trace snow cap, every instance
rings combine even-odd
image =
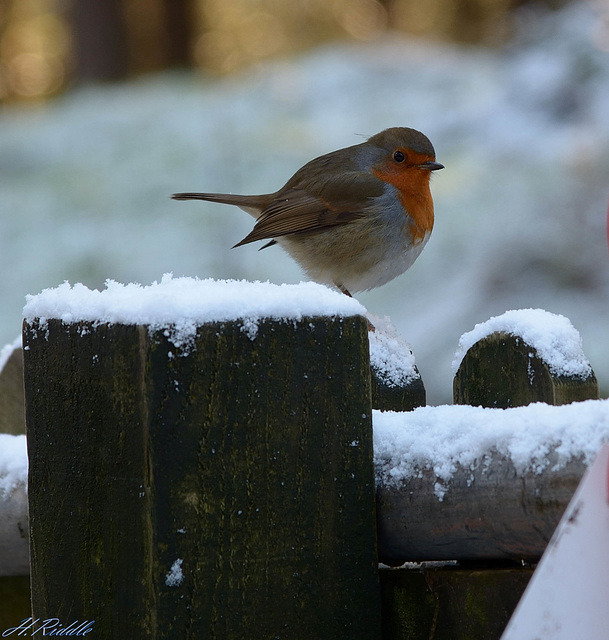
[[[475,343],[496,332],[503,332],[521,339],[536,350],[538,356],[545,361],[553,375],[586,378],[592,373],[591,367],[582,349],[582,340],[579,333],[573,326],[568,318],[539,309],[522,309],[508,311],[485,322],[476,324],[473,330],[460,337],[459,345],[452,364],[453,373],[457,372],[462,361],[467,352]]]

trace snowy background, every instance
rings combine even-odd
[[[439,45],[402,39],[319,49],[300,58],[270,63],[232,79],[217,80],[194,74],[165,74],[127,83],[79,89],[41,108],[5,107],[0,116],[0,346],[19,334],[25,296],[69,280],[100,288],[106,279],[148,284],[165,274],[296,283],[303,278],[297,266],[276,247],[259,253],[256,246],[229,249],[251,229],[252,219],[238,209],[205,203],[171,202],[170,193],[195,190],[258,193],[277,190],[307,159],[349,145],[390,126],[411,126],[428,134],[445,169],[434,176],[432,190],[436,206],[436,228],[424,252],[411,270],[383,288],[356,296],[373,314],[389,317],[414,350],[431,405],[451,401],[451,364],[460,336],[479,322],[513,308],[539,307],[567,316],[582,335],[584,348],[607,396],[609,389],[609,269],[605,225],[609,193],[609,54],[599,46],[602,21],[590,3],[575,3],[556,14],[523,13],[518,37],[504,51]]]

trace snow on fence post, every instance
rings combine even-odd
[[[426,392],[410,346],[404,342],[387,319],[382,320],[375,318],[374,320],[377,330],[369,334],[371,373],[371,386],[372,408],[384,411],[410,411],[419,406],[426,406]]]
[[[26,411],[28,433],[32,603],[34,619],[58,618],[63,625],[88,620],[99,638],[290,638],[380,638],[380,602],[377,566],[367,321],[360,315],[290,319],[208,321],[197,326],[186,342],[175,339],[172,327],[120,323],[110,314],[101,314],[101,322],[79,318],[73,311],[58,314],[71,321],[45,320],[44,303],[33,300],[24,327]],[[164,304],[176,306],[166,291]],[[188,305],[201,295],[193,290]]]
[[[461,338],[460,351],[455,358],[454,369],[458,366],[453,385],[454,403],[497,408],[524,406],[534,402],[544,402],[551,405],[560,405],[599,397],[598,383],[588,361],[581,350],[581,338],[567,318],[537,309],[528,309],[507,312],[480,325]]]

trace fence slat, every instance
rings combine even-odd
[[[410,411],[417,407],[426,405],[426,391],[418,369],[415,363],[415,357],[409,344],[404,341],[387,318],[383,319],[375,319],[378,329],[369,334],[371,376],[372,408],[383,411]]]
[[[16,435],[25,434],[25,420],[23,378],[23,353],[20,346],[13,350],[4,366],[0,371],[0,433],[6,433]]]
[[[181,355],[161,331],[150,336],[144,327],[49,323],[45,328],[27,323],[24,330],[26,397],[30,463],[30,503],[33,616],[95,621],[95,635],[104,638],[340,638],[380,638],[380,605],[375,542],[375,513],[367,329],[366,320],[358,316],[342,319],[306,318],[297,323],[262,321],[253,341],[237,322],[201,326],[190,354]]]
[[[371,368],[371,375],[372,399],[372,408],[384,411],[410,411],[419,406],[425,406],[426,400],[426,392],[423,381],[417,369],[417,377],[410,379],[407,383],[398,385],[394,384],[390,384],[381,376],[375,368]]]
[[[548,364],[539,357],[535,348],[528,344],[521,338],[502,332],[495,332],[473,345],[465,355],[454,379],[453,388],[454,404],[503,408],[524,406],[533,402],[543,402],[553,405],[560,405],[599,397],[598,383],[593,372],[586,378],[564,376],[553,373]]]

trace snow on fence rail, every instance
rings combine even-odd
[[[598,444],[609,437],[609,405],[599,400],[554,406],[598,397],[598,385],[580,347],[579,336],[566,319],[539,311],[511,312],[464,336],[455,369],[455,402],[488,406],[425,407],[425,391],[408,346],[377,318],[377,331],[368,335],[361,305],[313,284],[277,287],[258,283],[223,283],[167,278],[150,287],[109,283],[103,293],[65,284],[29,299],[25,309],[24,344],[30,476],[30,536],[34,617],[96,617],[96,630],[106,637],[145,637],[155,618],[162,633],[199,638],[213,627],[229,637],[245,625],[264,635],[281,628],[291,638],[358,632],[351,637],[379,637],[378,579],[376,573],[375,526],[380,559],[390,564],[431,559],[538,559]],[[119,594],[108,587],[129,591],[128,613],[117,623],[114,602]],[[371,427],[373,423],[376,478],[376,525]],[[219,603],[231,607],[230,621]]]

